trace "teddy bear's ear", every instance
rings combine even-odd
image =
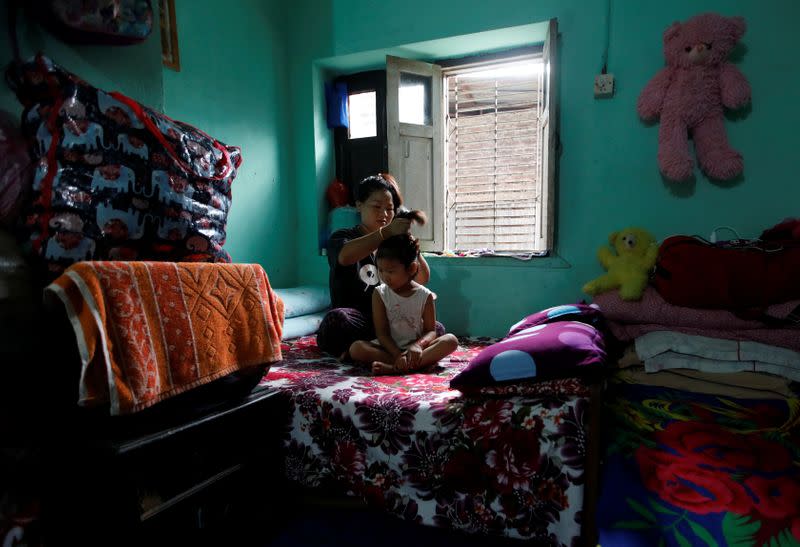
[[[733,33],[736,41],[740,40],[744,34],[746,30],[746,23],[744,18],[739,16],[735,16],[728,19]]]
[[[664,31],[663,38],[664,44],[669,42],[679,35],[681,27],[682,26],[680,22],[675,22]]]
[[[615,241],[617,237],[619,234],[619,232],[612,232],[609,236],[608,240],[610,245],[614,246],[615,245]]]

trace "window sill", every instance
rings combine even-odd
[[[444,265],[462,267],[514,267],[529,268],[552,269],[568,269],[573,266],[563,258],[556,254],[538,257],[533,257],[529,259],[519,259],[508,256],[486,256],[470,257],[442,255],[435,253],[422,252],[422,253],[428,263],[436,263]]]

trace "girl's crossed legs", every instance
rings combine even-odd
[[[396,362],[389,353],[378,344],[370,341],[358,340],[351,345],[349,351],[351,358],[356,361],[370,363],[373,374],[401,374],[411,371],[405,357]],[[435,363],[455,351],[458,345],[457,338],[451,334],[445,334],[435,339],[430,345],[423,350],[416,370],[425,368]]]

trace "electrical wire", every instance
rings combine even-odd
[[[608,59],[610,46],[610,37],[611,15],[611,0],[606,0],[606,7],[605,32],[605,37],[602,58],[602,65],[601,74],[607,74]]]

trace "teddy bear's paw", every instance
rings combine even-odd
[[[743,171],[743,160],[741,155],[733,149],[719,149],[707,153],[701,162],[701,166],[706,174],[713,179],[722,180],[730,180],[739,176]]]
[[[637,112],[641,119],[646,122],[652,122],[657,120],[659,116],[661,106],[661,102],[648,96],[648,97],[642,96],[637,103]]]
[[[597,283],[593,281],[594,282],[589,282],[585,284],[582,288],[582,290],[585,294],[594,295],[598,293],[599,291],[599,287]]]
[[[691,159],[683,157],[669,157],[659,156],[659,163],[662,174],[667,178],[674,181],[685,181],[691,179],[693,172],[693,163]]]

